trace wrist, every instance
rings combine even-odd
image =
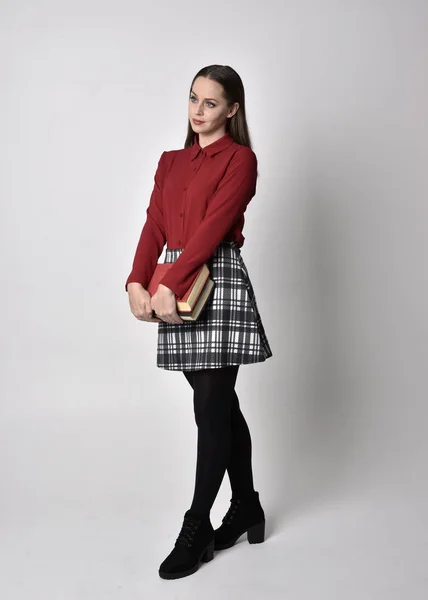
[[[145,289],[141,283],[137,282],[129,282],[127,285],[127,289]]]
[[[167,290],[169,292],[173,295],[175,296],[175,293],[168,287],[161,283],[159,283],[159,288],[164,289],[162,290]]]

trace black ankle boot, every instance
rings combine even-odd
[[[215,530],[215,541],[214,550],[220,550],[228,548],[234,545],[240,536],[246,532],[248,541],[251,544],[264,542],[265,532],[265,515],[259,500],[259,495],[256,490],[251,496],[244,498],[237,498],[232,495],[230,508],[222,520],[222,524],[219,528]]]
[[[183,524],[172,551],[161,564],[159,570],[160,577],[164,579],[175,579],[187,576],[197,571],[201,562],[208,562],[213,559],[214,545],[214,530],[208,517],[201,518],[193,514],[189,509],[185,514]]]

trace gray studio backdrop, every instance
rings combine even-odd
[[[358,1],[182,2],[4,1],[0,4],[1,316],[0,566],[2,597],[8,600],[36,599],[177,598],[245,598],[418,599],[426,598],[427,407],[427,292],[428,8],[425,1]],[[248,122],[259,164],[258,192],[247,210],[243,251],[274,356],[263,364],[241,366],[236,389],[252,433],[255,483],[268,516],[268,541],[257,549],[241,544],[172,588],[157,580],[157,566],[171,548],[193,493],[196,441],[191,389],[182,374],[156,368],[156,326],[133,318],[124,287],[147,208],[157,162],[162,151],[183,147],[187,123],[188,87],[197,70],[210,63],[230,64],[241,74],[246,89]],[[230,490],[226,476],[212,512],[215,527],[228,506]]]

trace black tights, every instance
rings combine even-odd
[[[249,428],[240,409],[238,397],[234,388],[237,376],[239,364],[225,367],[183,372],[194,391],[193,397],[195,418],[198,429],[197,456],[195,487],[191,510],[199,515],[209,515],[211,509],[227,469],[233,496],[244,497],[254,492],[251,459],[252,446]]]

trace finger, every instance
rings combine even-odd
[[[151,319],[151,315],[147,313],[142,313],[144,314],[140,314],[137,318],[142,321],[150,321]]]
[[[174,313],[178,323],[183,323],[184,321],[180,316],[177,311],[176,309]]]
[[[148,321],[153,322],[160,322],[161,319],[159,319],[158,315],[153,313],[153,311],[151,310],[148,316]]]
[[[165,316],[161,318],[167,323],[174,324],[174,322],[171,318],[170,316]]]
[[[176,313],[170,316],[172,316],[173,322],[178,324],[183,322],[183,321],[180,316]]]

